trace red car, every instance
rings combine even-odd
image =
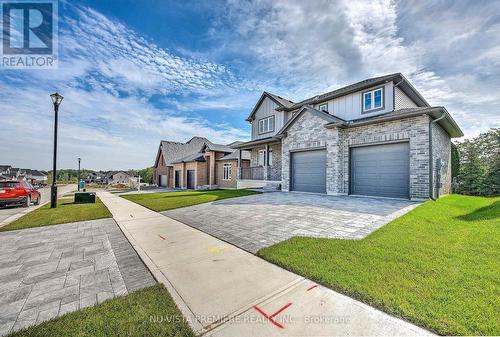
[[[23,181],[0,181],[0,206],[11,205],[15,204],[20,205],[24,207],[29,207],[32,202],[36,205],[40,205],[41,196],[40,192],[32,186],[29,182]]]

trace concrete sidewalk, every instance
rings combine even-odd
[[[105,191],[97,193],[113,215],[115,220],[155,277],[167,287],[178,306],[196,333],[212,336],[266,336],[385,335],[431,335],[428,331],[386,314],[369,306],[333,291],[269,263],[249,253],[188,226]]]

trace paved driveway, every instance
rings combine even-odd
[[[224,200],[162,212],[162,214],[199,229],[218,238],[231,243],[254,254],[261,248],[269,246],[294,236],[300,236],[351,239],[361,239],[392,220],[416,207],[418,203],[402,200],[340,196],[331,196],[299,193],[273,192]]]
[[[118,295],[123,295],[135,290],[156,283],[113,219],[104,219],[13,231],[0,233],[0,335],[31,325],[40,323],[51,318],[98,303]]]

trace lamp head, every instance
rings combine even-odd
[[[62,97],[58,92],[51,94],[50,96],[54,105],[59,106],[63,99],[63,95]]]

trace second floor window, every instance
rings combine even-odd
[[[377,88],[377,89],[370,91],[364,92],[363,95],[363,112],[367,112],[373,110],[377,110],[383,108],[383,88]]]
[[[274,131],[275,121],[275,117],[274,115],[269,117],[261,119],[258,122],[258,133],[261,134],[270,132]]]
[[[328,112],[328,104],[327,103],[319,105],[319,110],[322,111]]]

